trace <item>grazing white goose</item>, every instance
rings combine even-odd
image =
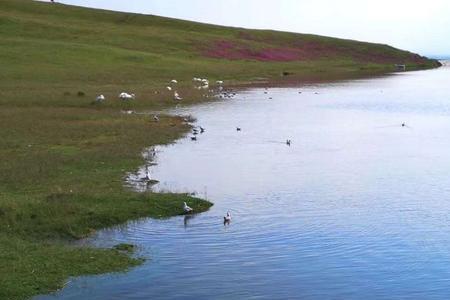
[[[188,206],[186,202],[184,202],[184,205],[183,210],[185,213],[189,213],[193,212],[193,209],[192,208]]]
[[[224,222],[226,223],[231,221],[232,217],[231,218],[231,213],[228,211],[226,215],[224,217]]]
[[[168,86],[166,87],[168,91],[172,91],[172,87]]]
[[[174,94],[174,100],[179,100],[177,101],[184,99],[181,97],[180,96],[178,93],[178,92],[175,91]]]
[[[96,102],[100,103],[105,101],[106,98],[105,97],[102,93],[100,96],[99,94],[96,98]]]
[[[215,84],[219,85],[223,85],[224,82],[221,80],[219,80],[215,82],[217,83]]]
[[[177,80],[173,79],[174,80],[171,80],[172,85],[173,84],[177,84],[178,83]]]
[[[131,93],[133,94],[129,94],[125,92],[123,92],[119,94],[119,98],[122,100],[128,100],[135,99],[135,94]]]

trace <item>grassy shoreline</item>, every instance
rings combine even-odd
[[[0,36],[3,42],[0,52],[1,67],[0,72],[0,132],[2,139],[0,146],[0,238],[0,299],[25,299],[34,295],[47,293],[62,287],[67,277],[123,271],[142,262],[116,249],[72,248],[67,242],[87,236],[96,230],[142,217],[162,218],[181,214],[182,202],[187,201],[198,213],[207,210],[212,204],[204,200],[181,194],[135,193],[124,187],[124,175],[143,164],[141,152],[144,148],[172,143],[186,134],[192,128],[180,117],[161,114],[159,122],[153,122],[153,114],[123,114],[122,109],[142,112],[163,111],[174,106],[173,93],[165,89],[171,79],[179,80],[177,88],[183,98],[183,104],[188,105],[212,100],[213,94],[192,88],[192,77],[206,76],[210,81],[225,80],[227,87],[243,87],[251,85],[291,84],[357,78],[393,71],[393,62],[407,63],[410,70],[438,67],[438,62],[387,46],[306,35],[229,28],[155,17],[48,4],[25,0],[1,0],[0,5]],[[312,46],[323,56],[291,61],[276,60],[286,56],[266,56],[276,50],[283,54],[301,54]],[[127,103],[118,100],[117,95],[123,91],[135,92],[138,99]],[[99,93],[106,95],[107,101],[99,106],[91,103]],[[223,53],[216,46],[225,40],[228,51]]]
[[[74,248],[66,242],[84,237],[100,229],[143,217],[163,218],[183,214],[182,203],[185,201],[198,212],[206,211],[212,204],[206,201],[183,194],[172,194],[136,193],[124,187],[124,176],[127,171],[132,171],[142,164],[141,149],[153,144],[166,144],[179,138],[190,128],[178,118],[164,117],[157,125],[147,119],[139,120],[136,125],[148,124],[151,129],[136,131],[130,136],[126,129],[135,122],[126,118],[119,128],[122,147],[118,150],[115,144],[108,141],[104,134],[99,135],[95,131],[77,140],[72,135],[70,144],[52,134],[48,136],[29,136],[25,138],[32,143],[15,148],[9,155],[11,160],[2,163],[2,168],[16,173],[10,178],[6,179],[7,173],[3,173],[0,200],[1,205],[0,224],[2,229],[0,233],[0,299],[25,299],[31,295],[51,292],[61,287],[68,277],[122,271],[141,263],[139,259],[132,258],[125,253],[111,249]],[[82,121],[82,131],[89,130]],[[159,137],[154,137],[147,131],[152,131]],[[85,122],[92,123],[92,117]],[[70,132],[63,129],[65,135]]]

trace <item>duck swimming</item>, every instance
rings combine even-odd
[[[229,223],[231,220],[231,213],[228,211],[226,215],[224,217],[224,223]]]

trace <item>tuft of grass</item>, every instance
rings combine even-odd
[[[135,251],[136,246],[132,244],[125,243],[122,243],[115,245],[113,248],[119,251],[128,252],[130,253]]]

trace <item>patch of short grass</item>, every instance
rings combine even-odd
[[[23,299],[35,294],[45,294],[63,287],[69,278],[74,276],[99,274],[107,272],[122,272],[131,267],[139,265],[142,261],[114,249],[98,249],[83,247],[79,248],[53,242],[42,242],[38,243],[2,233],[0,237],[0,288],[0,299],[16,300]]]

